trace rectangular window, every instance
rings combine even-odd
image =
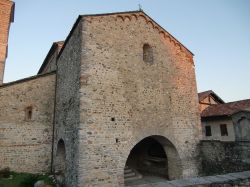
[[[211,126],[205,126],[205,135],[208,136],[212,136],[211,130]]]
[[[227,125],[225,124],[221,124],[220,127],[221,132],[221,136],[228,136]]]

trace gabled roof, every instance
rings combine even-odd
[[[51,56],[55,53],[56,50],[58,50],[58,54],[59,53],[64,44],[64,41],[57,41],[59,42],[54,42],[51,47],[47,55],[40,68],[38,72],[38,74],[42,73],[42,72],[47,65]]]
[[[99,14],[95,14],[79,15],[79,16],[73,26],[69,34],[66,39],[62,48],[59,54],[58,53],[58,58],[59,58],[64,49],[64,48],[66,45],[74,30],[75,29],[82,18],[90,17],[107,16],[118,15],[116,16],[122,15],[120,16],[124,15],[125,16],[129,14],[133,15],[137,14],[143,16],[150,22],[155,26],[153,27],[158,29],[159,33],[163,33],[167,35],[173,41],[177,44],[184,50],[192,56],[194,56],[194,54],[180,42],[168,32],[155,21],[143,11],[141,10],[138,11],[131,11],[119,12],[109,13]]]
[[[206,91],[198,93],[199,102],[201,102],[206,98],[210,96],[212,96],[217,102],[222,104],[225,103],[216,93],[211,90],[207,90],[209,91]]]
[[[250,107],[250,99],[245,99],[247,100],[243,100],[232,102],[227,103],[223,104],[219,104],[210,106],[203,111],[202,110],[201,117],[210,117],[225,116],[229,116],[240,111],[248,110]]]

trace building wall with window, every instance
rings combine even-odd
[[[206,140],[212,140],[229,141],[235,141],[235,135],[233,123],[232,119],[230,117],[226,118],[223,118],[223,117],[218,119],[214,118],[205,120],[202,120],[202,129],[203,139]]]
[[[1,99],[0,106],[0,170],[6,167],[9,167],[11,171],[36,173],[41,172],[50,172],[51,162],[53,121],[55,90],[55,73],[49,73],[51,74],[42,75],[29,78],[6,84],[0,85],[0,95]]]
[[[78,128],[79,148],[78,171],[83,171],[78,174],[80,184],[85,183],[86,186],[124,186],[124,168],[129,155],[134,146],[143,139],[154,135],[163,136],[172,143],[178,152],[182,164],[169,169],[172,174],[170,179],[194,176],[198,174],[197,145],[201,137],[200,121],[198,107],[198,102],[194,69],[192,54],[188,51],[143,12],[129,13],[84,17],[82,23],[82,42],[80,72],[80,123]],[[71,58],[78,60],[78,57],[72,58],[74,54],[70,53],[66,56],[67,50],[77,45],[66,45],[59,58],[58,66],[69,63]],[[67,156],[67,151],[71,152],[72,148],[67,146],[73,138],[68,137],[65,143]],[[67,44],[73,44],[77,28]],[[182,172],[176,172],[180,167]],[[64,97],[66,102],[69,98]],[[75,38],[79,41],[79,37]]]

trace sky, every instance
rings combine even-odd
[[[224,101],[228,102],[250,98],[250,0],[141,0],[51,0],[15,0],[15,19],[11,26],[9,37],[8,57],[6,63],[4,82],[8,82],[20,79],[37,74],[39,69],[53,42],[58,41],[65,40],[78,16],[78,15],[104,13],[122,11],[131,11],[139,9],[139,4],[146,13],[194,53],[195,66],[198,92],[209,90],[215,91]]]

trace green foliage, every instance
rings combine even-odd
[[[1,170],[0,171],[0,179],[5,178],[9,178],[10,176],[10,170],[7,166],[7,168],[5,168]]]
[[[43,180],[44,182],[52,187],[56,187],[56,185],[48,175],[35,174],[23,173],[19,173],[9,172],[9,175],[13,177],[11,178],[0,178],[0,187],[33,187],[35,183],[39,180]]]
[[[20,187],[33,187],[35,183],[39,180],[39,176],[37,175],[28,175],[28,176],[24,178],[24,180],[20,183]]]

